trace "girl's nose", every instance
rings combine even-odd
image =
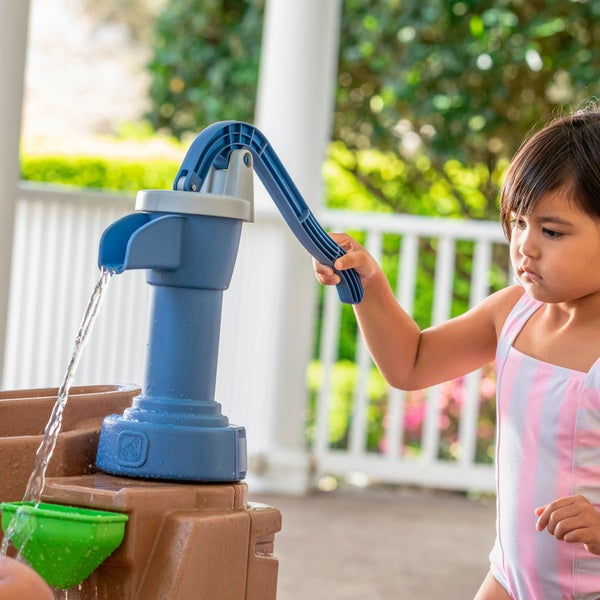
[[[524,256],[529,257],[537,257],[539,254],[539,248],[535,240],[535,238],[530,229],[520,232],[517,242],[519,252]]]

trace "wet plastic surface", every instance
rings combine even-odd
[[[271,600],[276,599],[278,562],[273,555],[274,535],[281,527],[281,514],[276,508],[248,503],[246,484],[240,483],[207,485],[152,482],[96,474],[79,477],[51,479],[45,489],[44,500],[118,511],[127,514],[129,518],[123,543],[82,585],[69,590],[69,600],[87,599],[156,600],[167,598],[171,600]]]

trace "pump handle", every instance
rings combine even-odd
[[[288,225],[299,241],[316,260],[333,268],[333,264],[337,258],[345,254],[344,250],[328,235],[316,219],[275,152],[263,134],[255,127],[246,123],[235,121],[224,121],[211,124],[197,136],[189,148],[174,181],[173,189],[194,192],[199,192],[203,182],[212,166],[218,169],[225,169],[229,163],[230,154],[235,150],[246,149],[252,153],[254,169]],[[340,277],[340,283],[336,286],[341,302],[351,304],[359,303],[363,296],[363,288],[359,277],[354,269],[342,271],[336,271]]]

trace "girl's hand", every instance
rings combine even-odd
[[[340,271],[354,268],[361,279],[364,288],[366,288],[370,280],[382,272],[378,264],[366,250],[366,249],[350,236],[342,233],[333,233],[329,236],[342,247],[346,254],[336,260],[334,264],[335,268]],[[340,278],[331,267],[322,264],[313,259],[313,264],[316,276],[319,282],[324,285],[336,285],[340,282]]]
[[[568,543],[583,543],[587,551],[594,554],[600,555],[600,514],[588,500],[583,495],[576,495],[558,499],[545,506],[536,509],[535,513],[538,518],[536,529],[541,532],[545,527],[555,537]]]

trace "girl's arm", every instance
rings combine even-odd
[[[422,389],[454,378],[476,369],[493,360],[499,331],[511,308],[522,293],[522,289],[514,287],[497,292],[463,315],[422,331],[408,314],[400,307],[382,270],[370,254],[352,238],[345,234],[332,234],[332,238],[342,246],[347,253],[335,261],[335,268],[339,270],[354,268],[361,278],[364,289],[364,299],[354,307],[358,323],[369,350],[377,366],[390,385],[402,389]],[[339,276],[330,268],[315,262],[315,270],[319,281],[326,285],[333,285],[339,282]]]

